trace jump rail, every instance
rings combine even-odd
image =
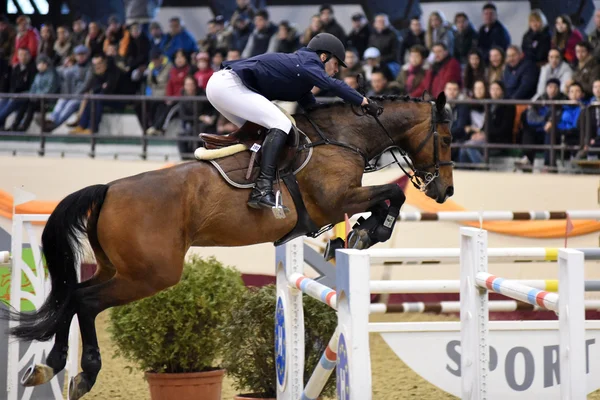
[[[564,220],[568,217],[573,220],[581,220],[600,219],[600,210],[569,210],[565,211],[524,211],[520,212],[510,211],[485,211],[479,212],[467,211],[451,212],[453,211],[432,213],[420,212],[401,212],[398,218],[399,221],[464,221],[476,222],[481,220],[484,221],[504,221],[547,220]]]

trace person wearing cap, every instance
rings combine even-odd
[[[355,13],[352,17],[352,29],[348,36],[347,42],[347,46],[355,48],[358,54],[363,54],[368,47],[369,38],[371,33],[371,28],[365,16],[361,13]]]
[[[323,25],[323,32],[331,34],[335,36],[343,43],[347,43],[347,38],[346,34],[344,30],[336,20],[334,14],[332,6],[328,4],[325,4],[320,7],[319,12],[320,19]]]
[[[276,162],[292,127],[290,120],[271,100],[296,101],[305,108],[317,103],[311,91],[315,86],[328,91],[357,106],[364,106],[366,112],[373,116],[380,112],[380,107],[341,81],[333,78],[340,66],[344,67],[345,47],[339,39],[329,33],[319,33],[306,46],[293,53],[268,53],[247,59],[223,62],[223,69],[213,74],[206,88],[207,98],[218,111],[240,128],[248,121],[266,128],[268,132],[262,147],[261,171],[248,203],[250,207],[271,209],[275,204],[275,197],[273,191],[273,181],[276,170]]]
[[[206,90],[206,87],[210,78],[214,72],[211,66],[210,59],[210,55],[205,52],[199,52],[196,57],[196,66],[197,70],[193,75],[196,81],[198,87],[202,89],[203,91]]]
[[[130,33],[128,29],[123,25],[118,16],[115,15],[111,15],[108,20],[108,26],[106,30],[106,37],[103,46],[104,52],[107,53],[108,46],[112,44],[117,46],[118,51],[118,55],[123,58],[127,58],[127,53],[131,39]]]
[[[551,119],[551,107],[547,105],[531,105],[521,115],[521,136],[522,144],[526,145],[543,144],[545,137],[544,125]],[[561,92],[561,81],[556,78],[549,78],[545,84],[545,92],[541,95],[535,95],[531,100],[546,101],[552,101],[567,100],[568,98],[565,94]],[[535,155],[535,150],[526,150],[522,159],[518,160],[515,164],[520,167],[529,166],[533,163]],[[556,121],[560,118],[562,107],[557,107],[556,112]]]
[[[266,53],[268,49],[271,38],[277,33],[278,29],[276,25],[269,21],[269,13],[264,9],[257,12],[254,18],[254,24],[255,28],[250,37],[242,53],[242,58],[247,58]]]
[[[256,10],[252,4],[251,0],[236,0],[237,7],[232,16],[230,20],[230,26],[233,26],[238,19],[242,17],[250,21],[253,19],[256,14]]]
[[[395,78],[391,71],[390,71],[385,64],[381,63],[381,52],[375,47],[370,47],[365,50],[363,58],[365,62],[363,66],[363,70],[366,80],[369,81],[371,80],[372,70],[377,69],[383,71],[388,81],[394,80]]]
[[[30,17],[22,15],[16,19],[17,27],[17,34],[15,40],[15,49],[27,48],[32,59],[36,58],[38,53],[39,39],[39,35],[36,29],[31,27]],[[18,51],[15,51],[12,58],[11,64],[15,65],[19,63],[18,56]]]
[[[76,60],[76,64],[62,71],[62,76],[60,90],[62,94],[78,95],[83,94],[87,85],[91,82],[93,75],[89,60],[89,49],[83,45],[79,45],[74,50],[74,55]],[[42,114],[37,122],[43,128],[45,132],[50,132],[60,126],[79,110],[81,103],[81,99],[65,98],[60,98],[55,105],[53,110],[48,119],[44,119],[44,111],[42,109]],[[40,122],[44,120],[44,125]]]
[[[151,47],[151,51],[157,49],[163,52],[166,45],[167,35],[163,31],[161,25],[155,21],[150,24],[149,28]]]
[[[172,17],[169,21],[169,26],[170,30],[167,36],[165,46],[163,49],[164,54],[174,63],[175,56],[178,50],[183,50],[189,58],[192,53],[200,51],[199,50],[196,40],[191,33],[182,26],[182,20],[178,17]]]
[[[233,33],[229,30],[225,30],[225,20],[222,15],[218,15],[208,22],[208,33],[204,42],[208,52],[213,55],[216,50],[226,50],[232,46],[233,38]]]

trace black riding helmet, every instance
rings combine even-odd
[[[333,35],[328,33],[319,33],[308,43],[307,47],[317,52],[326,52],[330,54],[338,59],[339,63],[342,67],[347,67],[344,62],[345,56],[345,47],[339,39]]]

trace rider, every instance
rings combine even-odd
[[[241,128],[247,120],[269,129],[262,148],[261,170],[247,204],[254,208],[271,208],[276,205],[273,190],[273,181],[275,177],[277,160],[292,127],[291,120],[270,100],[296,101],[303,107],[317,103],[311,91],[316,86],[323,90],[328,90],[351,104],[363,106],[366,112],[372,115],[377,115],[379,106],[339,80],[331,77],[338,72],[338,65],[344,66],[345,48],[339,39],[329,33],[319,33],[304,47],[292,54],[278,53],[263,54],[247,59],[224,62],[221,70],[213,74],[207,84],[206,95],[211,104],[230,121]]]

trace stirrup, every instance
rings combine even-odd
[[[278,219],[285,219],[286,217],[286,213],[290,213],[288,208],[283,206],[282,204],[281,197],[281,193],[279,189],[275,194],[275,206],[272,207],[272,211],[275,218]]]

